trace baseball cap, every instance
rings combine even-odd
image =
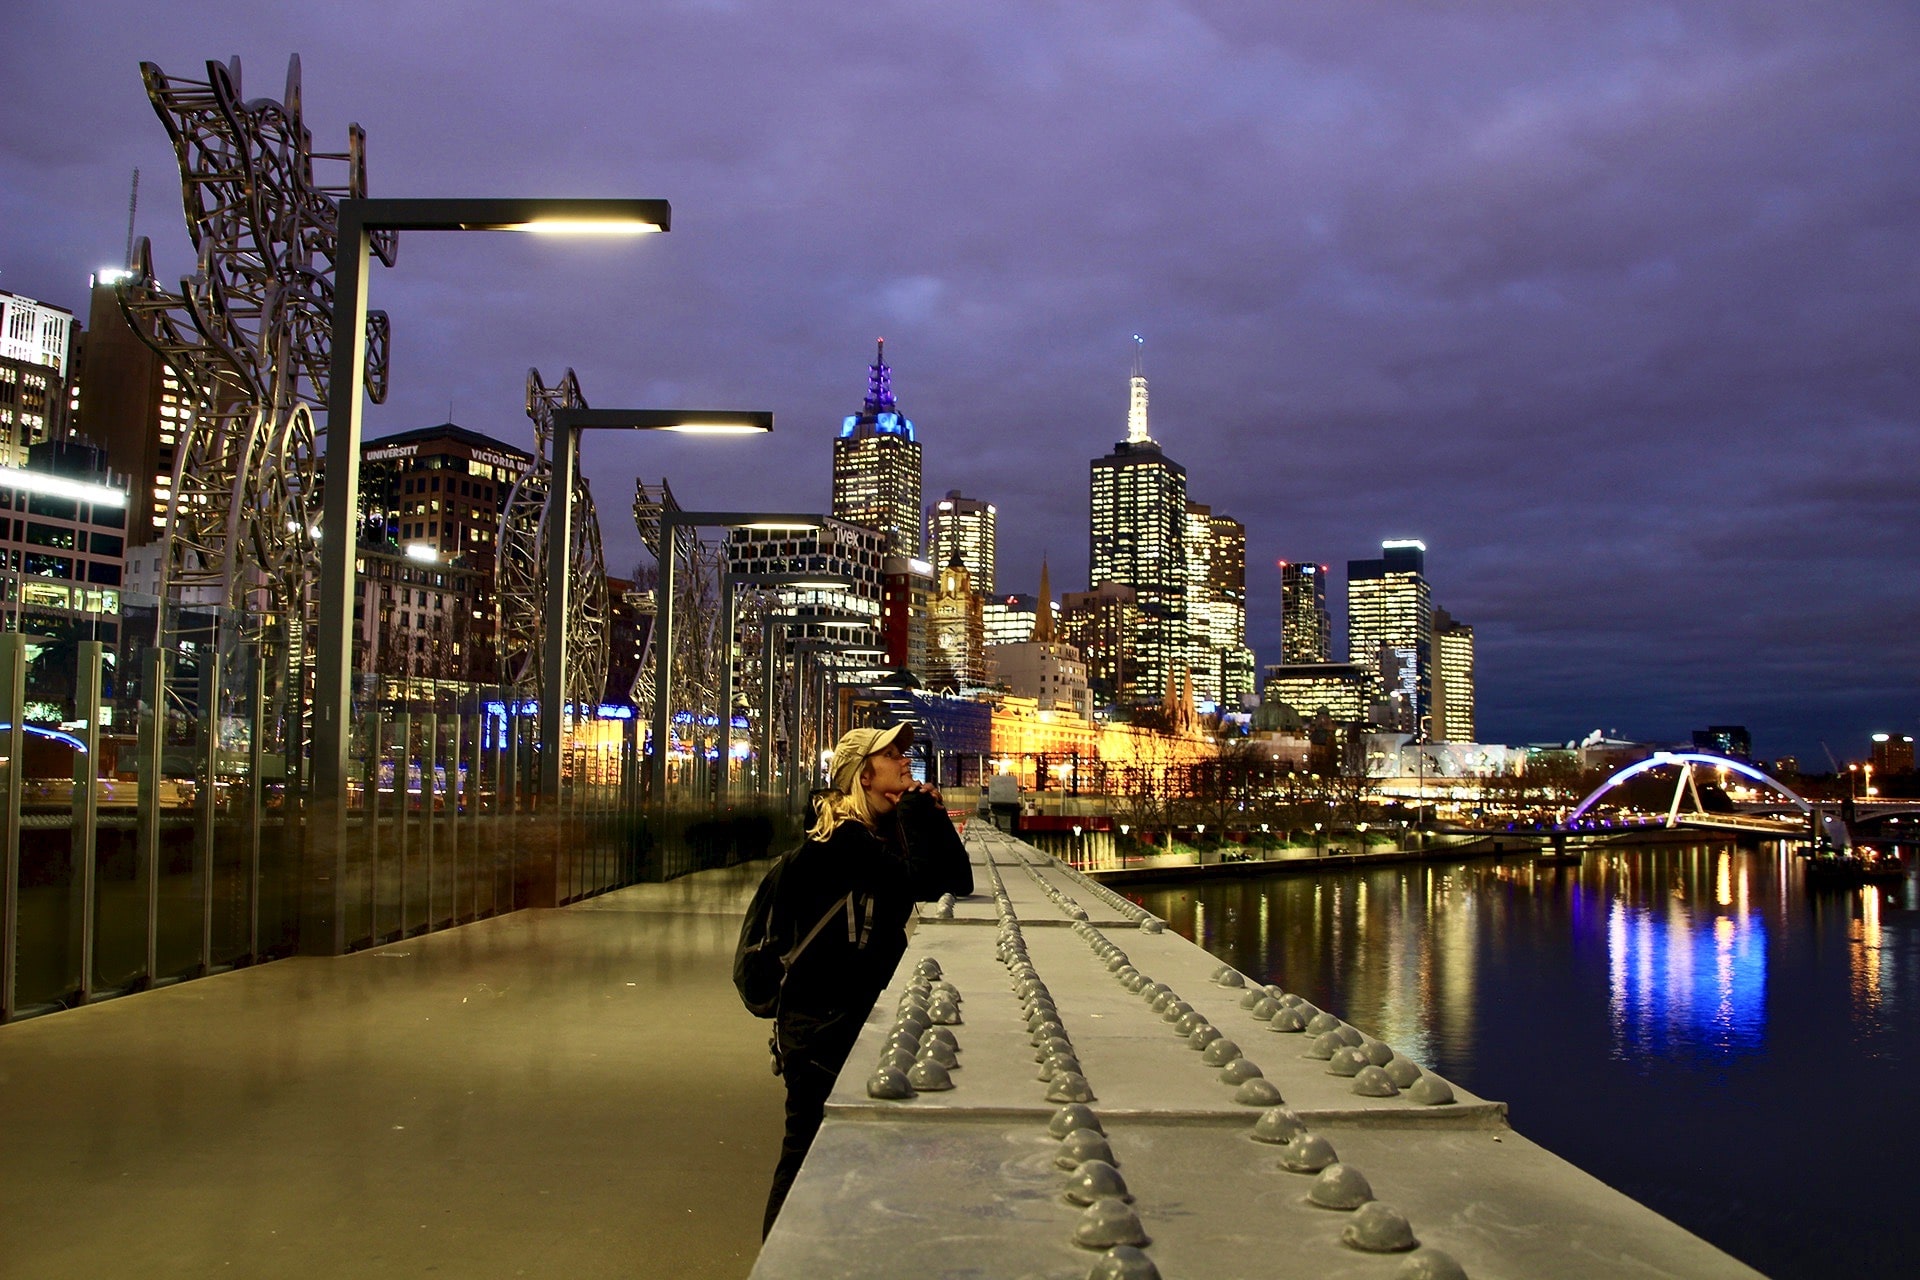
[[[857,785],[861,768],[868,757],[879,753],[896,744],[904,751],[914,742],[912,726],[903,722],[884,728],[863,727],[850,730],[838,741],[833,752],[831,778],[833,789],[850,793]]]

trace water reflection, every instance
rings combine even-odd
[[[1223,960],[1318,1002],[1476,1092],[1508,1102],[1521,1130],[1771,1275],[1904,1273],[1920,1249],[1920,1220],[1900,1202],[1911,1180],[1902,1146],[1882,1139],[1920,1126],[1920,1096],[1907,1076],[1920,1054],[1920,1018],[1907,995],[1920,981],[1920,884],[1813,887],[1786,846],[1705,845],[1592,851],[1578,868],[1489,861],[1167,886],[1128,894]],[[1796,1099],[1850,1171],[1842,1186],[1812,1186],[1792,1145],[1756,1119]],[[1643,1159],[1655,1147],[1672,1150],[1678,1163]],[[1871,1234],[1848,1229],[1864,1219],[1878,1224]]]

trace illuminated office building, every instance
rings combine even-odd
[[[1205,505],[1189,502],[1186,534],[1187,600],[1190,651],[1187,660],[1199,702],[1237,712],[1244,697],[1254,692],[1254,655],[1246,646],[1245,527],[1234,518],[1215,514]]]
[[[0,463],[18,467],[26,462],[30,445],[65,435],[70,356],[76,337],[75,317],[66,310],[0,289]]]
[[[950,490],[945,497],[932,504],[928,513],[927,547],[929,562],[943,566],[957,560],[968,569],[975,591],[989,600],[995,595],[997,508],[992,504],[964,497],[958,490]]]
[[[1135,645],[1136,667],[1115,698],[1134,705],[1159,703],[1169,685],[1169,678],[1184,679],[1192,648],[1188,614],[1187,521],[1187,477],[1184,467],[1167,457],[1149,434],[1147,381],[1137,359],[1132,377],[1126,440],[1116,443],[1112,452],[1091,462],[1089,583],[1095,590],[1109,582],[1133,589],[1140,620]]]
[[[1081,720],[1091,720],[1092,706],[1085,664],[1071,644],[1062,639],[1055,624],[1048,571],[1043,560],[1039,598],[1041,605],[1036,611],[1034,627],[1028,637],[1017,642],[996,646],[991,653],[998,682],[1016,698],[1032,698],[1037,711],[1060,711]]]
[[[1424,544],[1414,539],[1384,541],[1379,559],[1348,561],[1348,662],[1377,673],[1377,698],[1400,706],[1410,721],[1408,730],[1426,737],[1426,721],[1431,712],[1432,678],[1431,668],[1432,608],[1430,588],[1424,574]]]
[[[892,554],[884,556],[881,633],[889,667],[923,673],[927,662],[927,624],[936,578],[933,567],[928,561]]]
[[[1440,742],[1475,742],[1477,730],[1475,718],[1475,653],[1473,628],[1453,618],[1446,610],[1435,608],[1434,613],[1432,650],[1433,666],[1433,709],[1431,719],[1431,738]]]
[[[1074,647],[1086,667],[1089,686],[1093,699],[1105,705],[1119,700],[1122,690],[1133,687],[1137,668],[1134,645],[1140,620],[1134,589],[1109,582],[1091,591],[1062,594],[1057,628],[1062,639]]]
[[[76,433],[106,449],[111,466],[131,477],[126,531],[129,549],[155,544],[164,536],[172,505],[174,472],[179,441],[191,426],[194,408],[191,390],[129,324],[119,305],[113,282],[116,272],[102,272],[93,278],[90,289],[88,324],[79,359]],[[141,572],[156,587],[160,578],[155,566]],[[144,558],[157,565],[156,555]]]
[[[1345,724],[1365,723],[1371,720],[1369,702],[1375,682],[1372,667],[1356,663],[1306,663],[1302,664],[1278,664],[1267,668],[1262,704],[1283,704],[1305,721],[1323,712],[1333,721]]]
[[[1287,664],[1324,663],[1332,660],[1331,622],[1327,604],[1327,566],[1281,561],[1281,603],[1282,661]]]
[[[499,525],[514,486],[535,464],[531,453],[451,422],[363,442],[361,455],[359,557],[362,574],[357,619],[366,668],[386,676],[481,682],[498,680],[499,604],[496,589]]]
[[[885,536],[887,553],[917,558],[920,554],[922,452],[912,421],[899,411],[891,386],[891,371],[884,359],[884,344],[881,340],[874,365],[869,366],[867,393],[861,413],[846,416],[833,448],[832,514],[837,518],[880,531]]]
[[[5,573],[0,621],[8,629],[44,636],[114,642],[118,639],[126,510],[125,478],[109,474],[104,452],[95,446],[69,441],[43,441],[30,447],[25,466],[0,465],[0,569]]]
[[[983,603],[983,622],[986,644],[993,646],[1024,642],[1031,636],[1038,620],[1039,599],[1031,593],[1014,593],[1001,596],[986,598]]]

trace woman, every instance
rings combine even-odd
[[[816,820],[780,877],[774,913],[805,931],[826,920],[790,965],[775,1019],[776,1044],[787,1091],[785,1136],[766,1210],[763,1234],[770,1229],[823,1118],[825,1102],[865,1020],[907,947],[906,927],[916,902],[973,892],[969,858],[935,788],[911,777],[912,727],[899,723],[886,729],[857,728],[844,735],[833,750],[831,787],[816,798]]]

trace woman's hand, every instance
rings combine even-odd
[[[905,789],[903,795],[907,794],[918,793],[928,796],[936,806],[944,808],[944,802],[940,791],[932,784],[920,781],[912,781]]]

